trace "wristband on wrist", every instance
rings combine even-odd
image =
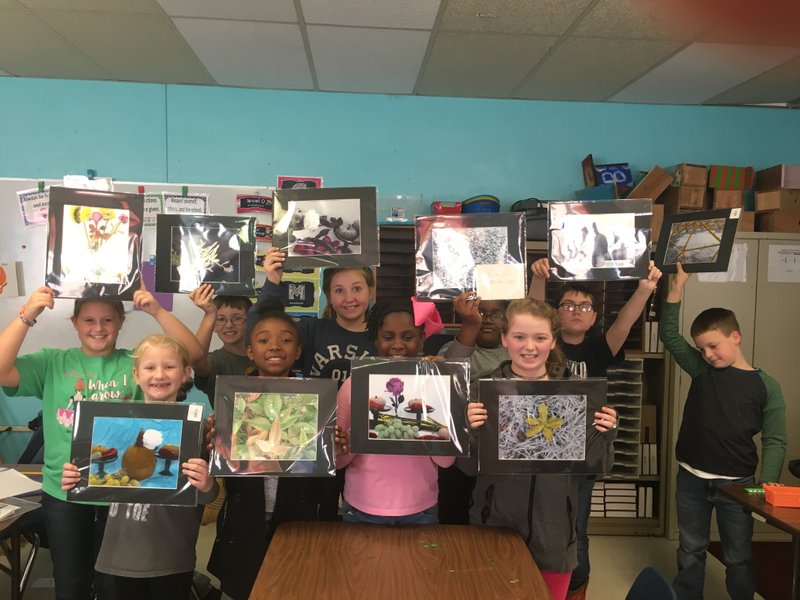
[[[37,322],[37,320],[28,318],[24,313],[24,305],[20,310],[18,314],[19,319],[28,327],[33,327]]]

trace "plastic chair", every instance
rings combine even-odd
[[[626,600],[677,600],[677,597],[669,581],[656,569],[652,567],[645,567],[639,574],[633,583],[626,597]]]

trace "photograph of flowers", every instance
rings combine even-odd
[[[141,286],[141,253],[143,206],[143,197],[138,194],[116,193],[58,187],[51,187],[47,237],[46,282],[58,296],[68,298],[98,298],[120,300],[132,300],[133,294]]]
[[[376,217],[376,191],[374,187],[330,188],[283,189],[274,191],[273,245],[282,249],[287,254],[285,268],[307,268],[331,266],[370,266],[378,264],[378,233]]]
[[[465,409],[468,396],[468,368],[466,363],[455,361],[390,360],[383,358],[366,358],[352,361],[351,427],[351,450],[356,453],[422,455],[467,456],[469,452],[468,436],[466,432]]]
[[[255,218],[242,216],[180,215],[158,214],[156,228],[156,291],[165,293],[190,292],[205,283],[211,284],[218,293],[232,295],[253,295],[255,283]]]
[[[655,255],[655,263],[663,272],[674,273],[678,270],[676,263],[680,262],[686,272],[723,272],[727,271],[741,209],[736,208],[675,214],[665,216]]]
[[[333,380],[321,379],[265,378],[241,376],[219,376],[216,380],[216,389],[214,403],[216,418],[216,435],[214,439],[211,460],[211,474],[218,476],[280,474],[284,476],[333,476],[335,471],[333,433],[335,424],[337,383]]]
[[[652,214],[652,200],[631,200],[564,202],[556,201],[548,202],[549,220],[548,233],[551,274],[558,280],[606,280],[639,279],[647,277],[650,248],[650,226]]]
[[[480,296],[509,299],[524,297],[526,291],[525,222],[524,213],[482,213],[476,214],[420,216],[415,219],[416,295],[418,299],[451,301],[463,291],[479,288],[479,273],[488,281],[486,290],[477,290]],[[502,294],[492,294],[492,269],[497,272],[496,285],[503,285]],[[508,271],[509,264],[513,267],[510,278]]]
[[[152,504],[196,505],[196,490],[181,472],[181,462],[189,458],[200,456],[202,428],[202,406],[194,404],[156,404],[77,401],[76,406],[71,459],[81,471],[81,483],[68,493],[69,500],[93,501],[148,502]]]
[[[479,380],[479,398],[487,408],[488,420],[480,432],[479,473],[566,473],[587,474],[603,472],[602,452],[590,453],[591,442],[599,433],[593,427],[594,413],[606,400],[606,379],[580,379],[536,381],[524,380]]]

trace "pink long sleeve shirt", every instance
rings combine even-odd
[[[336,456],[336,468],[347,467],[343,497],[351,505],[360,511],[379,516],[403,516],[420,512],[436,504],[438,500],[438,472],[437,465],[446,468],[455,463],[455,457],[443,457],[351,454]],[[351,419],[351,379],[347,378],[342,385],[337,395],[337,423],[342,430],[349,432]]]

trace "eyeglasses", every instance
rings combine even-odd
[[[215,321],[216,325],[221,327],[229,323],[234,326],[239,326],[245,321],[245,317],[239,315],[235,315],[231,317],[217,317]]]
[[[504,312],[499,310],[489,311],[483,311],[479,310],[479,313],[482,319],[487,320],[491,320],[496,322],[499,321],[504,320],[505,316]]]
[[[568,302],[566,302],[559,305],[559,309],[568,312],[575,312],[576,310],[580,312],[585,313],[593,312],[594,308],[592,304],[588,303],[583,303],[578,305]]]

